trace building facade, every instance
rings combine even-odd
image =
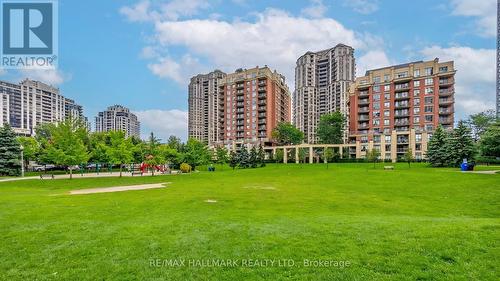
[[[61,121],[69,117],[84,119],[82,106],[78,105],[72,100],[66,98],[60,94],[59,89],[41,82],[27,79],[25,79],[20,84],[16,84],[0,81],[0,95],[1,99],[0,106],[0,115],[1,125],[8,123],[13,128],[16,133],[24,135],[34,135],[36,126],[45,123],[52,123]]]
[[[218,141],[220,133],[219,119],[218,114],[219,108],[218,89],[219,81],[227,75],[220,70],[216,70],[207,74],[202,74],[192,77],[188,89],[188,138],[194,138],[207,144],[211,144]]]
[[[120,105],[114,105],[109,107],[104,111],[98,113],[98,114],[95,118],[95,132],[123,131],[126,137],[140,137],[140,123],[136,115],[132,113],[129,109]]]
[[[338,111],[348,118],[349,111],[348,109],[349,93],[349,89],[355,78],[355,68],[354,49],[348,45],[339,44],[333,48],[317,52],[308,52],[302,56],[297,61],[295,71],[295,87],[293,103],[293,124],[304,133],[306,143],[318,143],[318,138],[316,132],[319,121],[321,115]],[[347,139],[347,133],[344,138]]]
[[[287,87],[284,76],[274,71],[274,73],[267,66],[260,68],[258,67],[250,69],[239,69],[234,73],[229,74],[224,78],[219,81],[218,103],[219,131],[218,143],[226,145],[237,145],[244,144],[255,145],[260,144],[264,145],[272,143],[272,130],[281,122],[291,122],[291,100],[289,88]]]
[[[403,156],[409,148],[416,159],[424,159],[427,142],[435,129],[440,125],[447,129],[453,128],[454,120],[454,82],[455,71],[453,61],[441,62],[436,59],[431,61],[421,61],[366,71],[365,76],[357,78],[355,84],[351,86],[350,97],[350,114],[349,141],[354,144],[359,142],[362,156],[369,149],[379,149],[382,158],[395,160]]]

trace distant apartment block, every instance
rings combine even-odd
[[[95,132],[123,131],[126,137],[140,137],[140,123],[136,115],[132,113],[129,109],[120,105],[114,105],[109,107],[104,111],[98,113],[98,114],[95,118]]]
[[[260,68],[258,67],[250,69],[239,69],[234,73],[229,74],[219,81],[218,105],[219,127],[219,133],[218,142],[227,145],[254,144],[272,144],[272,138],[271,133],[278,123],[283,122],[291,122],[291,101],[290,92],[285,82],[285,77],[275,71],[271,71],[267,66]]]
[[[188,138],[194,138],[207,144],[211,144],[218,141],[220,133],[219,119],[218,114],[219,110],[218,87],[219,80],[225,77],[227,75],[220,70],[216,70],[207,74],[202,74],[192,77],[188,89]]]
[[[378,149],[381,153],[382,158],[394,160],[401,157],[409,148],[417,159],[424,158],[428,139],[439,125],[449,129],[453,127],[454,121],[454,82],[455,71],[453,61],[441,62],[436,59],[431,61],[420,61],[367,71],[365,76],[357,78],[355,84],[351,87],[350,104],[350,129],[349,138],[351,143],[361,143],[362,155],[369,149]]]
[[[339,44],[333,48],[317,52],[308,52],[302,56],[297,61],[295,71],[295,87],[293,103],[293,121],[295,126],[305,133],[305,142],[310,143],[318,143],[318,138],[316,132],[321,115],[339,111],[347,117],[349,113],[348,106],[350,85],[354,82],[355,76],[355,68],[354,49],[348,45]],[[344,138],[347,139],[347,132]]]
[[[8,123],[13,128],[16,133],[24,135],[34,135],[36,126],[45,123],[51,123],[61,121],[68,117],[79,118],[84,119],[82,106],[78,105],[72,100],[66,98],[60,94],[59,89],[38,81],[26,79],[20,83],[16,84],[0,81],[0,115],[1,125]]]

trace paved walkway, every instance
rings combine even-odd
[[[498,171],[500,174],[500,171],[498,170],[492,170],[490,171],[471,171],[468,173],[484,174],[496,174]]]
[[[104,172],[105,173],[98,173],[100,174],[92,173],[86,173],[82,175],[77,173],[72,175],[74,179],[81,178],[89,178],[112,177],[119,177],[119,172],[108,173]],[[4,182],[35,179],[40,179],[40,177],[38,176],[31,176],[29,177],[17,177],[1,179],[0,178],[0,182]],[[63,174],[61,175],[54,175],[54,179],[69,179],[70,174]],[[122,176],[125,177],[132,177],[132,174],[129,172],[123,172]],[[171,174],[167,174],[155,173],[155,176],[162,175],[169,175]],[[51,179],[49,176],[45,176],[43,180],[47,180]],[[146,173],[142,175],[144,176],[151,176],[151,173]],[[139,175],[135,174],[134,177],[141,177],[141,175]],[[174,171],[173,170],[172,174],[176,174],[178,172]]]
[[[171,183],[158,183],[156,184],[149,184],[139,185],[127,186],[109,187],[101,188],[83,189],[70,191],[70,194],[73,195],[90,194],[101,193],[120,192],[122,191],[141,190],[161,188],[167,187],[165,185]]]

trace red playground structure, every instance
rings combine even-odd
[[[144,173],[148,170],[153,169],[153,168],[157,171],[163,173],[165,172],[165,168],[164,166],[156,165],[157,166],[150,165],[146,163],[142,163],[140,167],[141,172]]]

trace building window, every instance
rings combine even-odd
[[[414,106],[419,106],[420,104],[420,98],[414,98]]]
[[[416,123],[420,123],[420,117],[417,116],[416,118],[415,116],[413,122]]]
[[[425,94],[429,94],[427,95],[433,94],[434,91],[433,88],[426,88],[425,90]]]
[[[440,67],[439,70],[439,72],[447,72],[448,71],[448,67],[446,66],[442,67]]]
[[[375,137],[374,135],[374,142],[376,143],[380,143],[381,139],[380,135],[376,135]]]
[[[414,77],[419,77],[420,75],[420,69],[415,69],[414,72]]]
[[[425,115],[425,121],[428,122],[432,122],[433,120],[433,115]]]
[[[425,74],[426,76],[431,75],[433,75],[433,69],[432,67],[429,67],[425,68]]]
[[[416,134],[415,137],[416,142],[418,143],[422,141],[422,134]]]
[[[373,119],[373,125],[378,126],[380,125],[380,119]]]
[[[385,102],[384,105],[385,108],[389,108],[390,106],[390,102]]]
[[[413,94],[415,96],[419,96],[420,94],[420,89],[414,89]]]
[[[420,85],[420,80],[416,80],[415,82],[414,80],[414,87],[419,87]]]
[[[408,77],[408,73],[406,70],[405,72],[401,72],[396,74],[396,77],[399,78],[403,78]]]
[[[429,78],[425,79],[425,85],[428,86],[433,85],[433,78]]]
[[[390,120],[388,119],[384,119],[384,126],[389,126],[390,124]]]
[[[381,95],[379,94],[374,94],[373,96],[373,100],[376,101],[380,101],[380,99]]]
[[[386,143],[390,143],[391,141],[391,136],[389,135],[385,135],[385,141]]]
[[[416,107],[413,109],[414,113],[415,114],[419,114],[420,112],[420,108],[418,107]]]
[[[390,115],[390,110],[385,110],[384,113],[384,117],[389,117]]]
[[[373,105],[373,109],[378,110],[380,109],[380,103],[374,103]]]
[[[425,97],[425,104],[432,104],[433,102],[433,97]]]
[[[391,79],[390,78],[388,74],[385,74],[384,77],[384,81],[387,82]]]
[[[428,131],[433,131],[434,128],[432,124],[426,124],[425,126],[425,130]]]
[[[433,111],[433,106],[425,106],[424,108],[424,112],[427,113],[432,113]]]
[[[374,83],[380,83],[381,81],[380,76],[375,77],[373,79]]]
[[[380,87],[378,84],[377,86],[373,86],[373,91],[376,92],[380,92]]]
[[[374,111],[373,114],[374,117],[380,117],[380,111]]]
[[[390,85],[384,85],[384,91],[390,91]]]

